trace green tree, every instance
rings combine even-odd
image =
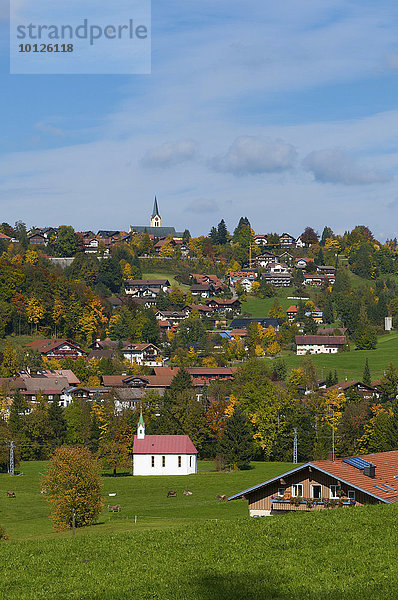
[[[228,239],[228,233],[226,225],[224,219],[222,219],[218,225],[217,230],[217,243],[220,245],[224,245],[227,243]]]
[[[377,344],[377,334],[375,328],[366,322],[362,322],[355,332],[354,339],[356,346],[357,350],[372,350],[376,348]]]
[[[246,416],[240,409],[235,407],[234,413],[228,420],[222,436],[219,442],[218,450],[222,457],[225,465],[231,467],[236,467],[239,469],[245,469],[249,468],[251,458],[253,457],[253,432]]]
[[[64,447],[57,449],[47,466],[45,474],[42,478],[42,485],[46,492],[45,498],[52,506],[51,518],[55,527],[60,530],[71,528],[74,518],[76,527],[86,526],[95,522],[102,509],[100,474],[99,466],[88,449],[83,447]]]
[[[362,382],[368,385],[372,384],[371,383],[371,376],[368,362],[368,358],[366,358],[364,368]]]
[[[63,257],[70,257],[75,255],[78,249],[80,242],[79,238],[75,232],[72,226],[61,225],[58,230],[58,233],[57,237],[52,238],[49,240],[48,247],[52,249],[58,256]]]
[[[333,232],[331,228],[327,226],[325,226],[322,233],[320,244],[323,246],[325,245],[326,239],[331,238],[332,238],[333,234]]]
[[[64,444],[66,437],[66,421],[64,415],[64,409],[60,406],[58,401],[54,400],[50,405],[48,412],[49,423],[52,433],[51,437],[53,447],[58,447]]]

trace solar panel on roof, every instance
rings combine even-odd
[[[371,466],[369,465],[373,464],[359,457],[350,457],[348,458],[344,458],[343,461],[352,466],[358,469],[362,470],[366,467]]]
[[[374,487],[384,492],[385,493],[389,493],[388,490],[382,488],[382,487],[375,485]]]
[[[390,490],[397,492],[398,491],[394,488],[389,486],[390,485],[384,484],[380,484],[384,487],[389,489]]]

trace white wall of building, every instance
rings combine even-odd
[[[298,345],[296,353],[298,355],[305,355],[308,351],[310,354],[331,353],[338,353],[338,347],[327,346],[323,345]]]
[[[196,454],[167,454],[163,455],[159,454],[152,455],[146,454],[135,454],[133,457],[133,475],[181,475],[196,474],[197,469]],[[154,459],[154,465],[152,468],[152,456]],[[179,456],[181,459],[181,466],[179,466]],[[163,464],[163,457],[164,459],[164,467]]]

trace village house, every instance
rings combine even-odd
[[[252,283],[257,280],[257,271],[243,270],[245,271],[239,271],[231,272],[229,276],[230,278],[230,285],[235,286],[237,282],[244,288],[246,292],[250,292],[252,287]]]
[[[265,272],[274,274],[275,273],[281,273],[285,274],[290,272],[289,268],[285,263],[281,262],[272,262],[268,264],[268,265]]]
[[[40,233],[34,233],[30,235],[28,235],[28,240],[30,245],[39,246],[46,246],[48,242],[48,241],[44,235]]]
[[[373,385],[368,385],[358,380],[347,380],[342,382],[335,384],[325,389],[326,392],[333,389],[337,390],[343,394],[350,389],[354,390],[365,400],[370,400],[374,398],[375,394],[375,389]]]
[[[190,290],[191,294],[194,296],[199,296],[203,298],[210,298],[210,297],[215,295],[216,294],[215,290],[215,286],[212,284],[204,283],[206,284],[195,284],[191,285]]]
[[[38,351],[42,357],[44,357],[57,360],[66,358],[70,358],[74,360],[80,357],[85,357],[87,354],[77,343],[67,339],[57,339],[51,338],[49,339],[39,339],[24,345],[24,348]]]
[[[129,280],[124,282],[125,288],[125,293],[133,297],[144,298],[150,297],[155,299],[161,291],[166,293],[170,287],[170,283],[168,279],[148,280],[150,279],[144,280],[135,279],[133,280]]]
[[[183,311],[184,311],[186,316],[189,316],[193,311],[197,312],[203,317],[205,317],[211,315],[214,311],[214,309],[209,306],[205,304],[188,304],[184,306]]]
[[[323,323],[323,311],[316,307],[312,310],[306,310],[305,315],[313,318],[315,322],[319,323]],[[287,317],[290,322],[294,321],[297,315],[298,309],[298,305],[291,305],[286,311]],[[331,335],[333,332],[331,330]]]
[[[151,367],[163,364],[163,357],[159,348],[151,343],[129,343],[123,347],[121,351],[125,359],[129,361],[133,364],[134,363],[145,366],[151,366]]]
[[[291,281],[292,277],[291,277],[290,273],[286,272],[287,273],[261,273],[261,277],[267,283],[276,287],[288,287],[291,285]]]
[[[294,263],[296,268],[302,269],[306,269],[307,267],[310,263],[314,263],[314,259],[312,258],[296,258]]]
[[[332,353],[336,353],[343,350],[347,343],[346,336],[328,336],[306,335],[295,337],[296,349],[296,355],[305,355],[307,352],[311,354]]]
[[[289,247],[289,248],[295,246],[296,240],[294,237],[287,233],[283,233],[279,238],[279,242],[282,247],[284,248]]]
[[[187,315],[185,311],[175,311],[161,310],[157,310],[156,314],[156,318],[158,321],[162,321],[166,320],[170,322],[173,326],[177,324],[181,321],[186,318]]]
[[[257,268],[262,268],[267,267],[269,263],[280,262],[280,260],[279,256],[267,251],[268,252],[263,252],[259,255],[258,256],[253,258],[252,261],[252,265]]]
[[[236,299],[225,299],[213,298],[206,302],[207,306],[215,311],[224,312],[232,312],[236,314],[240,314],[241,310],[241,304],[240,300]]]
[[[335,276],[331,274],[304,274],[304,285],[320,286],[323,284],[329,285],[333,285],[335,281]]]
[[[335,275],[336,270],[334,266],[324,265],[321,265],[317,266],[317,272],[327,275]]]
[[[398,501],[398,486],[397,482],[398,462],[398,450],[361,456],[330,460],[311,461],[229,497],[229,501],[241,498],[248,500],[249,512],[250,516],[265,516],[274,515],[287,511],[311,511],[342,507],[359,506],[367,504],[392,503]]]
[[[188,435],[145,435],[145,425],[141,411],[137,429],[137,433],[134,437],[133,450],[133,475],[149,476],[150,475],[185,475],[196,474],[197,470],[197,450]]]
[[[264,246],[268,244],[267,235],[265,234],[255,234],[254,237],[254,243],[259,246]]]

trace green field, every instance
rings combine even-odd
[[[376,350],[357,350],[353,349],[349,352],[329,355],[325,354],[313,355],[311,357],[318,371],[319,377],[326,377],[330,370],[334,371],[336,369],[338,373],[339,381],[346,379],[362,379],[363,371],[366,358],[368,358],[372,380],[375,380],[383,376],[383,372],[391,361],[398,368],[398,331],[394,331],[387,335],[379,336]],[[288,353],[284,352],[283,357],[289,369],[298,367],[303,361],[304,356],[298,356],[291,352]]]
[[[290,463],[253,463],[253,469],[246,471],[216,473],[213,461],[198,461],[199,474],[190,476],[159,477],[102,476],[104,504],[120,504],[122,509],[120,514],[109,514],[105,509],[100,518],[98,525],[80,530],[79,534],[84,535],[100,532],[112,533],[118,531],[172,527],[198,520],[214,519],[229,520],[248,515],[246,503],[224,503],[217,500],[216,495],[230,495],[287,470],[292,467]],[[68,537],[69,533],[60,534],[55,532],[49,519],[50,507],[41,493],[40,474],[45,468],[45,462],[23,462],[19,469],[24,474],[12,478],[7,474],[0,474],[0,525],[4,526],[12,540],[35,538]],[[166,498],[168,490],[177,490],[177,498]],[[7,490],[15,491],[16,499],[6,498]],[[183,490],[193,491],[192,496],[183,496]],[[116,493],[116,497],[109,497],[108,493]]]
[[[170,282],[171,286],[174,286],[179,287],[185,291],[188,291],[189,287],[188,285],[182,284],[177,281],[172,273],[158,273],[154,272],[156,273],[143,273],[142,278],[143,279],[151,279],[155,280],[162,279],[168,279]]]
[[[340,597],[349,600],[389,600],[397,597],[398,569],[396,561],[396,541],[398,533],[398,507],[394,505],[379,505],[360,508],[347,508],[304,513],[291,513],[275,517],[251,519],[247,517],[230,521],[200,521],[173,529],[145,531],[133,528],[123,533],[108,532],[84,536],[80,530],[75,538],[60,536],[56,539],[47,539],[0,543],[0,559],[4,567],[3,576],[0,580],[0,597],[6,599],[31,600],[254,600],[335,600]],[[245,505],[244,500],[230,502],[227,506]]]

